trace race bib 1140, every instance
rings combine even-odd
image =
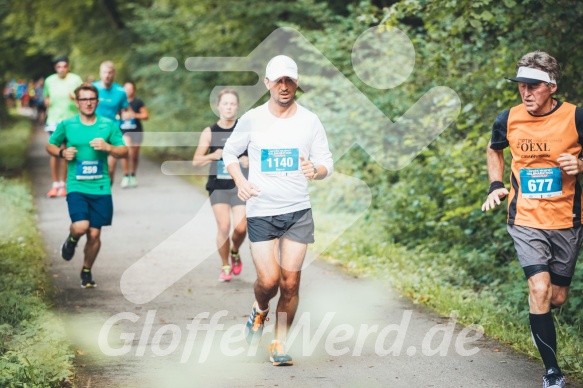
[[[281,148],[279,149],[261,149],[261,172],[270,175],[287,175],[291,173],[299,173],[299,148]]]

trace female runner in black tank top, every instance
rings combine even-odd
[[[245,209],[245,203],[238,198],[236,185],[224,167],[222,159],[222,149],[237,123],[236,117],[239,101],[237,93],[231,89],[224,89],[219,93],[217,105],[220,117],[219,121],[211,126],[204,129],[201,135],[198,146],[193,159],[193,165],[199,167],[210,164],[209,176],[206,187],[209,193],[212,209],[216,219],[218,228],[217,239],[217,245],[222,264],[219,281],[230,281],[233,275],[240,275],[242,264],[239,254],[239,249],[246,236],[247,227]],[[238,158],[244,173],[248,168],[248,158],[246,152]],[[233,232],[231,236],[231,212],[233,220]]]

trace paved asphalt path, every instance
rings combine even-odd
[[[74,258],[69,263],[60,258],[60,247],[68,232],[69,221],[65,198],[48,199],[44,196],[50,185],[48,159],[44,149],[46,134],[39,129],[35,133],[30,155],[30,170],[38,213],[38,223],[45,241],[51,273],[58,290],[57,307],[74,347],[78,372],[74,382],[80,387],[384,387],[540,387],[543,366],[495,341],[485,339],[471,340],[477,332],[462,327],[410,303],[385,287],[370,280],[353,278],[332,265],[316,260],[304,270],[300,293],[301,299],[296,321],[297,334],[289,350],[296,364],[291,367],[273,367],[264,349],[270,341],[275,316],[272,312],[261,344],[256,349],[248,347],[242,338],[242,329],[254,300],[252,289],[255,273],[247,244],[242,248],[243,272],[230,283],[218,283],[219,257],[214,251],[216,227],[206,194],[179,177],[163,175],[159,164],[143,158],[139,170],[139,188],[123,190],[118,187],[120,171],[113,189],[115,212],[113,225],[102,230],[102,247],[93,270],[98,288],[81,290],[79,275],[85,241],[81,240]]]

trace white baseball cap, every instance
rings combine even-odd
[[[271,81],[276,81],[285,76],[290,78],[297,82],[298,78],[298,69],[297,65],[293,59],[287,56],[283,55],[278,55],[270,60],[266,67],[266,72],[265,76]]]
[[[525,67],[519,67],[516,77],[507,79],[511,81],[532,84],[536,84],[542,82],[556,84],[556,81],[550,77],[548,73],[538,69]]]

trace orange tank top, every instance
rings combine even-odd
[[[532,116],[526,110],[523,104],[513,107],[509,113],[507,127],[507,137],[512,155],[511,170],[511,186],[508,207],[508,223],[540,229],[562,229],[580,225],[582,212],[581,207],[582,191],[576,175],[568,175],[561,170],[557,161],[561,153],[567,153],[579,158],[582,148],[578,141],[578,134],[575,121],[575,105],[564,102],[551,114],[543,116]]]

